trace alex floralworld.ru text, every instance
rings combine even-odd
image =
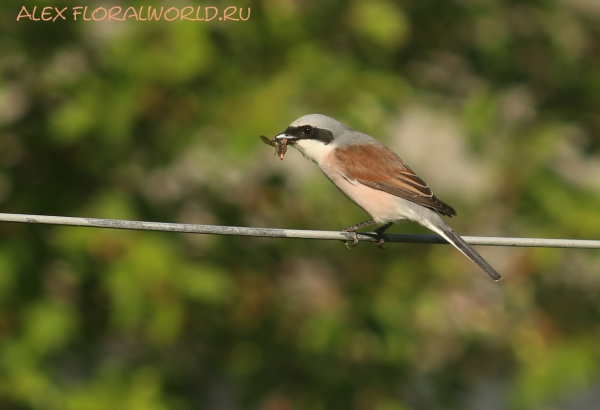
[[[23,6],[15,20],[19,21],[23,20],[53,22],[59,20],[65,20],[72,15],[73,20],[94,21],[109,20],[121,21],[128,20],[147,21],[163,19],[169,21],[177,20],[208,21],[216,19],[222,21],[247,21],[250,17],[250,7],[246,10],[233,6],[219,8],[214,6],[198,7],[189,6],[181,7],[159,8],[150,6],[146,7],[142,6],[138,8],[116,6],[108,8],[101,7],[91,8],[87,6],[79,6],[71,7],[71,14],[68,7],[39,7],[35,6],[31,9]]]

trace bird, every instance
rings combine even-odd
[[[315,163],[326,177],[346,196],[370,215],[372,219],[347,227],[344,231],[350,233],[355,247],[358,243],[357,229],[372,225],[380,225],[375,231],[380,239],[378,244],[381,248],[384,242],[383,234],[393,223],[407,220],[415,222],[440,235],[495,280],[501,279],[501,275],[477,252],[468,244],[443,220],[441,216],[451,217],[458,215],[454,209],[434,195],[429,186],[395,153],[378,140],[366,134],[352,129],[333,118],[320,114],[309,114],[299,118],[291,123],[284,132],[280,133],[273,138],[274,143],[281,143],[293,146],[307,159]]]

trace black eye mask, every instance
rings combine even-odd
[[[284,133],[299,139],[310,139],[320,141],[327,145],[334,139],[333,134],[328,130],[323,129],[309,126],[301,126],[297,127],[288,127]]]

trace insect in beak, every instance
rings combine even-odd
[[[285,138],[277,138],[277,136],[270,140],[264,136],[261,135],[260,137],[263,142],[268,145],[275,147],[275,155],[279,156],[280,160],[283,160],[285,155],[287,151],[287,146],[288,140]]]

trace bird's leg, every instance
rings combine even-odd
[[[385,242],[383,235],[383,233],[394,223],[390,222],[382,226],[375,230],[375,233],[377,233],[380,239],[379,240],[377,244],[378,247],[384,250],[383,245]]]
[[[357,245],[359,242],[356,232],[359,229],[367,226],[376,224],[377,223],[373,220],[368,220],[348,227],[343,230],[345,232],[349,232],[351,235],[353,242],[353,247]],[[350,246],[348,245],[348,241],[343,242],[347,248],[350,249]]]

